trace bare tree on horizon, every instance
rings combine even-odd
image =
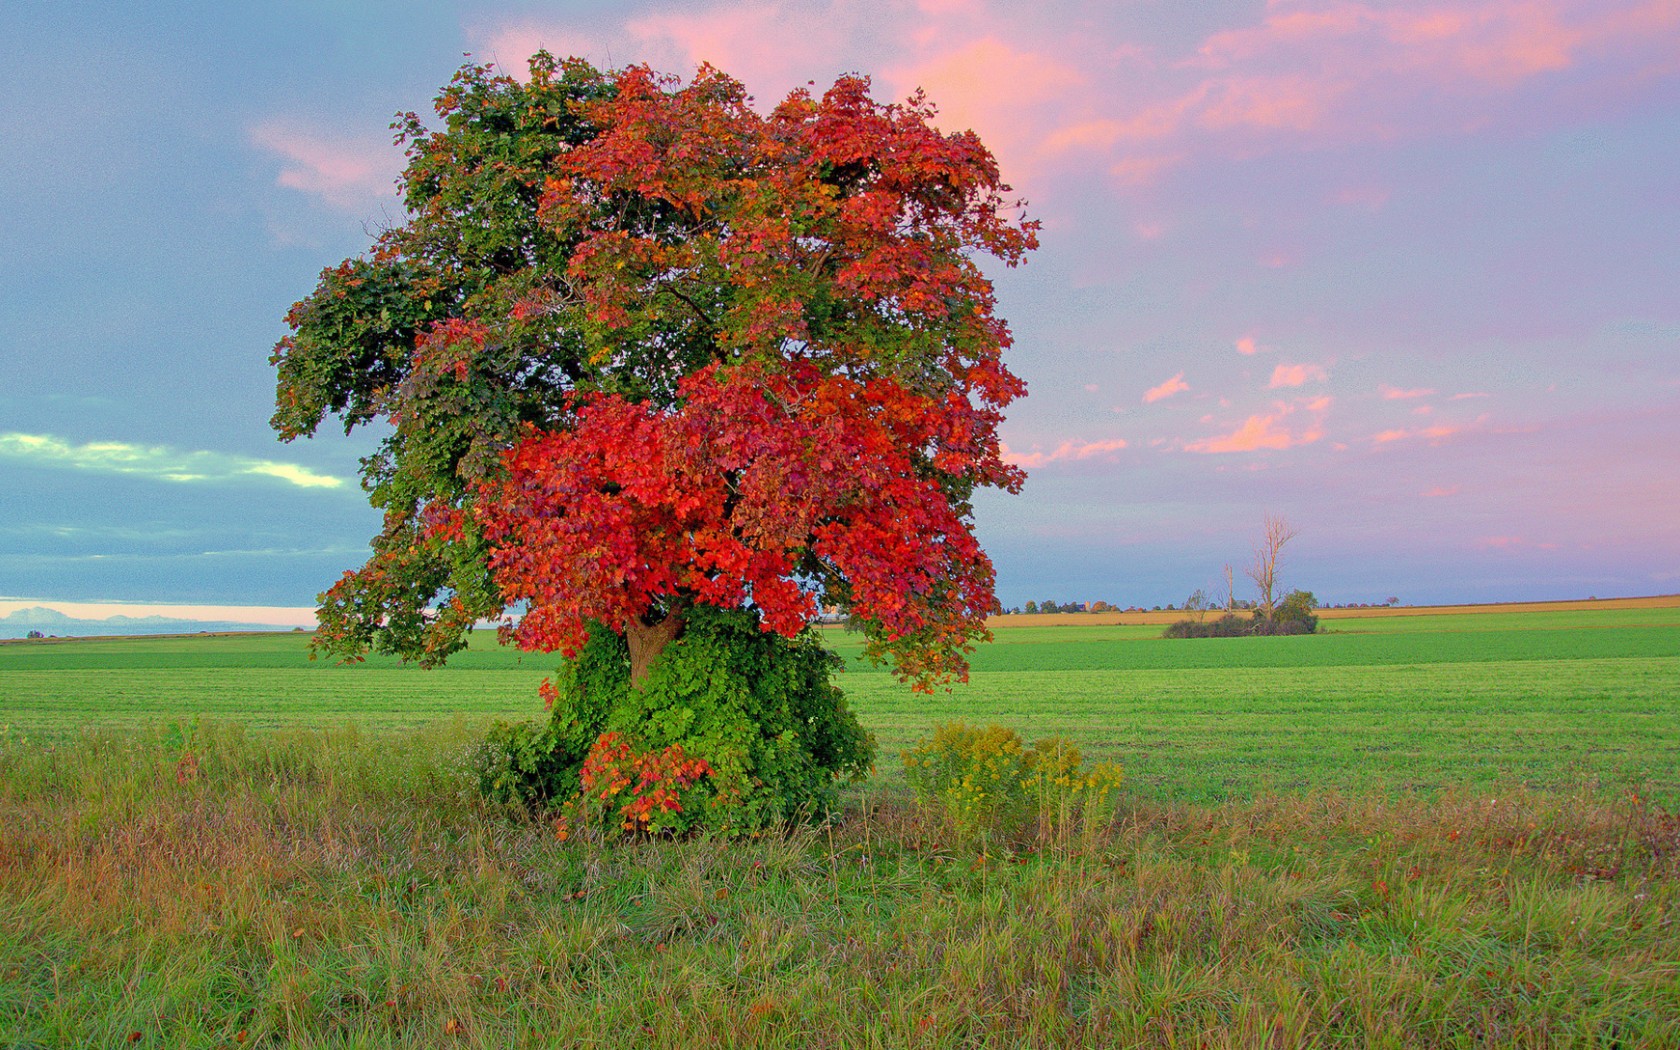
[[[1268,513],[1265,518],[1264,533],[1260,546],[1255,548],[1253,565],[1245,572],[1257,587],[1259,614],[1266,619],[1271,619],[1275,610],[1279,581],[1278,571],[1283,548],[1300,532],[1284,518]]]

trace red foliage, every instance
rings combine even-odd
[[[725,608],[752,601],[767,628],[792,637],[815,615],[818,584],[845,580],[855,613],[880,623],[887,638],[917,642],[893,651],[901,671],[919,680],[959,672],[951,646],[992,607],[992,566],[936,480],[918,474],[915,453],[933,449],[932,459],[967,457],[969,470],[1009,486],[1016,477],[994,452],[980,457],[966,447],[974,424],[950,402],[921,397],[886,379],[863,383],[795,363],[774,374],[749,366],[705,369],[681,382],[682,405],[669,411],[603,394],[588,399],[567,431],[534,431],[507,454],[507,478],[487,483],[477,504],[484,531],[496,546],[491,565],[507,597],[530,603],[513,636],[523,648],[577,652],[591,618],[620,625],[656,606],[685,598]]]
[[[661,814],[682,812],[681,793],[712,772],[706,760],[687,757],[681,745],[672,745],[658,752],[636,752],[626,740],[616,733],[601,734],[580,769],[581,798],[590,805],[610,805],[626,795],[617,810],[622,830],[647,831],[658,825]],[[563,820],[556,828],[560,838],[568,837],[569,828]]]
[[[725,357],[681,376],[669,398],[639,400],[601,393],[574,396],[563,428],[530,430],[505,457],[506,476],[481,484],[476,519],[495,548],[489,564],[507,600],[529,603],[514,636],[522,647],[576,653],[591,619],[621,630],[636,618],[687,602],[758,607],[765,629],[793,635],[816,615],[819,594],[839,601],[872,626],[873,649],[920,687],[966,674],[965,650],[994,604],[992,566],[969,531],[967,495],[978,484],[1018,490],[1023,475],[999,458],[1000,409],[1025,389],[1000,361],[1008,330],[992,313],[991,288],[967,254],[982,249],[1013,263],[1034,245],[1034,225],[1005,221],[995,162],[974,136],[939,134],[919,98],[902,107],[874,103],[862,78],[844,78],[819,101],[796,93],[766,118],[750,110],[739,84],[705,67],[686,88],[639,67],[619,74],[617,97],[588,107],[600,135],[564,156],[541,204],[544,222],[578,242],[567,274],[597,325],[599,359],[647,353],[635,340],[686,323],[701,326]],[[613,201],[656,201],[685,231],[628,229]]]

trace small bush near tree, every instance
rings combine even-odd
[[[959,723],[936,725],[932,735],[902,755],[907,780],[920,803],[937,809],[950,829],[964,840],[994,834],[1010,836],[1034,824],[1040,833],[1054,833],[1111,814],[1123,770],[1115,763],[1100,763],[1082,770],[1082,754],[1068,739],[1050,736],[1027,748],[1016,731],[995,725],[982,728]]]

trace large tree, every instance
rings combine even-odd
[[[1018,263],[1036,239],[976,135],[936,131],[927,102],[876,103],[864,78],[844,77],[819,98],[801,90],[761,115],[737,82],[707,66],[686,82],[637,67],[611,72],[538,54],[523,81],[475,64],[462,69],[437,98],[438,129],[407,113],[395,124],[410,161],[401,181],[407,220],[379,236],[370,252],[325,271],[315,292],[294,306],[273,360],[279,371],[275,426],[286,440],[313,434],[330,413],[350,428],[383,420],[389,433],[364,466],[364,486],[386,517],[369,561],[323,594],[316,647],[341,656],[384,650],[436,664],[461,647],[473,623],[492,618],[518,646],[575,655],[601,626],[625,637],[634,683],[701,606],[749,611],[762,631],[793,637],[825,606],[839,606],[866,629],[871,653],[922,689],[967,673],[965,655],[994,605],[992,566],[972,534],[971,494],[982,485],[1017,491],[1023,475],[999,456],[1001,411],[1025,389],[1000,358],[1010,339],[976,255]]]

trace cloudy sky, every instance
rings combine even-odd
[[[362,553],[378,522],[353,480],[370,436],[278,443],[267,426],[274,386],[267,358],[289,304],[401,214],[391,184],[402,163],[387,126],[396,111],[423,110],[466,53],[517,70],[535,48],[686,73],[704,59],[741,79],[766,106],[797,85],[866,72],[883,99],[925,88],[947,128],[978,130],[1044,226],[1043,246],[1025,269],[997,274],[1001,307],[1018,335],[1011,362],[1031,387],[1004,429],[1011,455],[1032,475],[1024,496],[982,499],[978,527],[998,565],[1000,598],[1168,603],[1244,564],[1268,512],[1299,527],[1283,576],[1329,602],[1534,599],[1680,592],[1680,3],[1675,0],[1253,0],[997,3],[961,0],[465,3],[64,2],[6,4],[0,30],[13,47],[0,132],[0,355],[0,616],[21,604],[80,602],[303,608]]]

